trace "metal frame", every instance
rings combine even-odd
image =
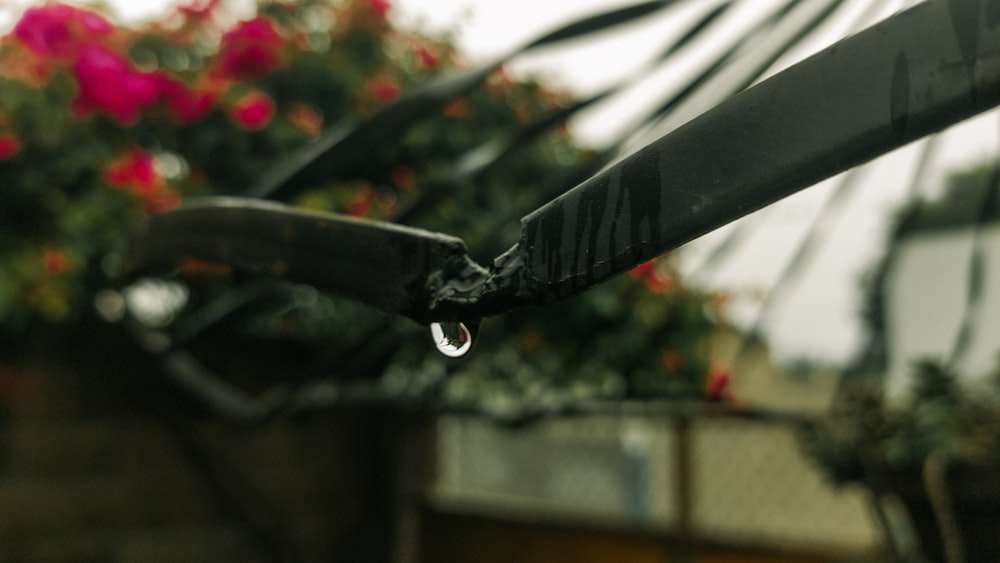
[[[522,218],[520,242],[485,267],[475,264],[455,237],[395,225],[312,213],[250,199],[211,200],[156,216],[132,247],[127,270],[133,275],[184,256],[224,262],[245,269],[337,291],[388,312],[404,314],[420,322],[477,319],[524,306],[542,304],[581,292],[660,254],[819,181],[1000,104],[1000,3],[995,0],[929,0],[845,39],[725,101]],[[254,191],[271,196],[318,181],[345,157],[345,138],[362,139],[369,123],[347,132],[337,131],[305,151],[297,164],[278,172]],[[371,121],[405,127],[409,113],[473,86],[497,66],[492,65],[422,89]],[[643,15],[665,3],[650,1],[632,9],[630,16]]]

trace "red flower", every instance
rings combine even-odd
[[[734,398],[730,384],[730,375],[728,369],[718,366],[714,366],[710,371],[706,379],[705,392],[707,399],[714,402],[734,403]]]
[[[160,87],[161,81],[156,75],[143,73],[133,69],[128,61],[119,55],[101,46],[91,45],[83,47],[72,69],[79,88],[77,95],[73,102],[75,111],[80,115],[85,115],[98,110],[107,113],[123,124],[131,124],[138,120],[142,109],[156,102],[160,95]]]
[[[138,191],[149,191],[158,187],[160,180],[155,168],[155,159],[153,155],[140,149],[132,149],[119,159],[106,168],[104,176],[106,181],[113,186],[134,189]]]
[[[61,4],[50,4],[43,6],[30,8],[25,11],[13,30],[14,35],[24,44],[37,54],[62,58],[67,58],[76,54],[78,48],[82,43],[92,40],[93,36],[108,34],[113,30],[113,26],[100,15],[95,12]]]
[[[429,47],[425,45],[421,45],[416,51],[417,64],[421,67],[427,69],[436,69],[440,64],[440,56]]]
[[[380,16],[385,18],[392,7],[392,3],[388,0],[369,0],[369,4],[372,9]]]
[[[375,200],[375,192],[370,186],[366,185],[355,196],[353,200],[349,202],[345,210],[348,215],[359,217],[366,216],[369,212]]]
[[[8,159],[12,157],[20,151],[21,147],[21,142],[15,135],[7,133],[2,133],[0,136],[0,161]]]
[[[272,99],[266,94],[258,90],[245,95],[237,100],[229,110],[229,115],[234,122],[245,130],[254,131],[265,128],[271,120],[275,111],[275,105]]]
[[[630,274],[634,277],[641,279],[651,274],[655,268],[655,265],[653,261],[647,261],[637,266],[630,271]]]
[[[134,194],[142,200],[144,208],[147,213],[157,213],[175,207],[181,199],[166,183],[156,170],[155,157],[151,154],[140,149],[132,149],[108,166],[104,172],[104,179],[110,185]]]
[[[230,79],[258,79],[262,78],[283,64],[284,58],[283,53],[284,41],[269,19],[262,17],[242,22],[224,34],[221,40],[215,72],[219,76]]]
[[[385,75],[379,75],[369,80],[366,86],[366,91],[372,96],[383,101],[391,101],[397,98],[401,92],[401,88],[395,80]]]
[[[58,276],[68,272],[72,269],[72,261],[64,250],[56,247],[46,247],[43,252],[42,258],[43,266],[47,274],[54,276]]]
[[[318,136],[322,130],[323,118],[319,113],[309,106],[305,104],[298,103],[291,106],[288,110],[286,115],[289,120],[295,127],[308,136],[313,137]]]
[[[657,266],[655,260],[651,260],[636,267],[630,271],[630,275],[635,278],[642,280],[645,284],[647,289],[653,293],[666,293],[673,289],[675,284],[673,278],[667,273]]]

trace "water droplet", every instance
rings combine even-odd
[[[464,323],[458,322],[447,322],[439,323],[435,322],[430,325],[432,338],[438,350],[446,356],[455,358],[462,356],[468,352],[472,345],[472,334],[469,328]]]

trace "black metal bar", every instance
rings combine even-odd
[[[360,221],[243,201],[185,208],[154,218],[146,235],[137,240],[132,262],[133,269],[183,256],[214,260],[338,291],[386,311],[401,313],[422,322],[473,318],[505,312],[519,306],[541,304],[582,291],[711,230],[853,166],[1000,104],[1000,0],[930,0],[846,39],[726,101],[590,179],[522,219],[521,242],[495,260],[489,272],[470,261],[459,239],[395,225]]]
[[[954,366],[967,354],[975,333],[976,325],[983,310],[982,304],[984,296],[986,270],[989,259],[986,254],[984,238],[984,230],[991,216],[995,216],[1000,200],[1000,161],[994,164],[989,182],[983,194],[975,217],[970,218],[973,231],[967,271],[967,280],[960,327],[955,335],[947,357],[947,365]],[[974,196],[979,194],[969,194]]]
[[[482,313],[497,313],[517,304],[536,304],[575,294],[713,229],[844,170],[1000,104],[1000,27],[997,0],[930,0],[840,42],[723,103],[524,218],[520,243],[496,262],[494,279],[486,286],[480,304]]]
[[[422,121],[452,99],[476,87],[508,60],[527,51],[572,39],[640,19],[675,4],[677,0],[649,0],[629,6],[610,10],[586,17],[558,28],[526,43],[508,54],[480,67],[435,79],[414,89],[367,120],[357,123],[343,123],[328,130],[318,139],[303,148],[284,165],[276,169],[247,191],[246,196],[286,201],[301,191],[350,174],[354,165],[367,157],[378,143],[395,140],[412,125]]]
[[[667,45],[660,54],[634,74],[586,98],[578,100],[569,106],[552,110],[542,115],[533,122],[521,127],[507,136],[500,137],[467,151],[457,158],[452,171],[440,180],[429,182],[425,189],[426,193],[394,218],[393,222],[411,224],[413,220],[432,209],[466,182],[471,182],[500,163],[504,157],[516,149],[533,141],[556,126],[564,123],[578,113],[589,108],[622,91],[639,79],[666,62],[683,47],[695,40],[723,15],[732,5],[732,1],[725,1],[704,14],[681,36]],[[547,201],[576,185],[578,181],[571,184],[558,186],[556,193],[547,194],[550,190],[541,190],[547,197],[535,201],[531,208]],[[524,211],[520,211],[506,220],[517,221]],[[602,165],[590,170],[581,179],[585,178],[600,169]],[[610,150],[617,153],[617,142]],[[746,41],[745,37],[736,44],[742,44]],[[644,117],[643,122],[650,120]]]
[[[307,211],[257,200],[230,198],[214,198],[155,216],[150,220],[145,232],[135,238],[125,261],[125,274],[133,276],[151,269],[172,267],[178,259],[189,258],[232,265],[240,269],[329,289],[383,310],[399,313],[424,322],[440,297],[459,302],[467,284],[478,288],[487,273],[468,258],[464,244],[460,239],[414,228]]]

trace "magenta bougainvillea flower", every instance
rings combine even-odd
[[[98,37],[110,34],[114,28],[105,18],[96,12],[62,4],[49,4],[44,6],[28,8],[14,28],[13,34],[37,54],[54,57],[64,58],[74,56],[79,46],[93,41]]]
[[[131,124],[138,120],[143,109],[153,104],[159,99],[161,81],[154,75],[138,71],[122,56],[102,46],[96,45],[86,45],[81,50],[71,70],[78,85],[78,92],[73,104],[73,108],[77,115],[86,115],[96,111],[104,112],[123,124]]]
[[[310,139],[363,122],[434,76],[466,69],[448,36],[432,37],[393,27],[391,0],[256,0],[259,16],[230,25],[224,0],[182,0],[163,20],[132,26],[111,23],[97,12],[47,0],[26,11],[10,33],[0,34],[0,169],[0,336],[44,323],[74,323],[95,313],[95,294],[119,283],[106,277],[109,257],[120,256],[137,224],[190,198],[241,193],[269,171],[297,158]],[[726,402],[731,395],[727,371],[707,368],[708,309],[718,319],[718,307],[684,286],[668,262],[644,265],[630,275],[596,289],[593,313],[537,315],[527,324],[508,324],[502,349],[524,351],[520,364],[472,360],[450,396],[463,405],[472,404],[460,387],[503,398],[530,380],[568,364],[584,388],[573,382],[572,396],[683,393]],[[499,70],[486,80],[483,88],[448,100],[408,124],[360,140],[358,161],[290,197],[288,205],[391,221],[430,194],[427,189],[456,165],[456,157],[567,105],[533,81],[523,82]],[[514,213],[536,195],[537,184],[586,155],[558,132],[525,146],[473,182],[422,211],[427,226],[485,242],[482,226]],[[255,340],[273,329],[282,342],[335,336],[368,322],[348,306],[333,317],[315,315],[296,305],[275,322],[254,324]],[[230,275],[232,267],[185,259],[177,263],[179,277]],[[399,373],[416,373],[427,343],[400,351]],[[244,276],[190,286],[210,298],[243,283]],[[532,396],[548,397],[564,383],[563,369],[551,383],[530,387]],[[0,365],[0,408],[13,374]],[[640,347],[650,352],[639,358],[622,352]]]
[[[271,120],[275,112],[275,104],[269,95],[259,91],[254,91],[239,98],[229,109],[229,114],[232,120],[243,129],[249,131],[255,131],[265,128]]]
[[[263,16],[239,23],[223,35],[220,45],[215,72],[220,77],[236,80],[262,78],[278,68],[284,63],[284,51],[285,41],[271,21]]]
[[[207,115],[214,108],[220,94],[216,91],[194,89],[165,73],[157,73],[159,96],[171,118],[179,125],[187,125],[198,121]]]

